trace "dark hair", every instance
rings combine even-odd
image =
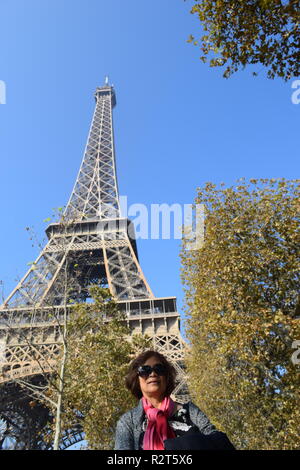
[[[175,387],[176,370],[172,364],[160,353],[156,351],[152,350],[147,350],[136,357],[131,363],[127,374],[125,380],[125,384],[127,388],[135,397],[139,399],[143,396],[140,388],[139,381],[139,377],[137,371],[139,367],[143,365],[151,357],[156,357],[159,361],[159,362],[165,366],[167,372],[166,377],[167,386],[166,387],[165,396],[169,396],[171,394]]]

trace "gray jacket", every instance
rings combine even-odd
[[[138,406],[130,410],[121,416],[117,424],[115,438],[115,450],[139,450],[139,441],[141,433],[143,432],[142,425],[144,418],[144,412],[142,404],[142,400],[140,400]],[[214,425],[209,420],[205,414],[195,405],[191,401],[187,404],[190,417],[192,421],[198,428],[200,432],[207,435],[217,431]]]

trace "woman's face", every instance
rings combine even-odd
[[[166,376],[164,375],[158,375],[153,370],[148,377],[139,377],[139,382],[142,394],[146,397],[164,398],[167,385]],[[148,365],[152,367],[157,364],[162,364],[156,356],[152,356],[142,365]]]

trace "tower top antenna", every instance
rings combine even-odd
[[[107,76],[105,76],[105,86],[108,86],[109,84],[109,77]]]

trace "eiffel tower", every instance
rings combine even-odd
[[[67,301],[63,294],[60,281],[63,273],[67,271],[72,278],[71,266],[77,265],[76,284],[71,297],[77,302],[88,302],[88,287],[91,283],[108,286],[120,309],[126,312],[127,320],[132,332],[146,334],[152,338],[153,348],[165,354],[176,367],[178,374],[178,381],[174,394],[177,400],[184,402],[188,397],[186,388],[183,358],[184,344],[180,334],[179,318],[175,297],[155,298],[140,267],[133,226],[130,220],[121,217],[116,172],[112,112],[116,102],[115,90],[106,77],[105,86],[97,87],[95,94],[96,105],[82,162],[74,187],[64,213],[65,220],[71,220],[66,231],[61,231],[61,223],[50,223],[46,230],[48,241],[36,260],[0,308],[0,426],[6,426],[6,436],[12,436],[26,448],[43,448],[43,443],[38,440],[36,432],[44,426],[48,418],[47,410],[41,406],[31,406],[32,396],[29,389],[20,386],[20,380],[26,379],[27,383],[43,385],[44,375],[56,364],[61,342],[58,331],[49,313],[54,308],[59,312]],[[80,429],[76,429],[64,436],[59,448],[63,449],[83,439]],[[31,354],[34,343],[35,355]]]

